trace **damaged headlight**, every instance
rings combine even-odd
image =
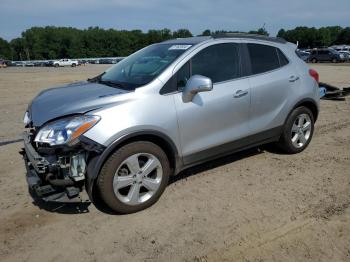
[[[47,124],[41,128],[35,138],[35,142],[43,143],[47,143],[52,146],[66,144],[73,141],[92,127],[100,120],[100,116],[88,115],[80,115],[82,116],[77,116],[61,119]]]

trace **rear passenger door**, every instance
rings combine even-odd
[[[174,98],[178,116],[179,133],[180,137],[183,157],[185,164],[193,163],[231,150],[229,142],[236,140],[246,135],[248,128],[250,100],[249,84],[248,79],[241,77],[240,54],[240,45],[236,43],[222,43],[209,46],[203,49],[196,54],[178,71],[177,84],[180,91],[185,85],[191,75],[202,75],[210,78],[213,83],[213,90],[196,94],[192,102],[184,103],[182,99],[182,92],[177,93]]]
[[[288,104],[288,97],[293,92],[293,88],[300,83],[299,77],[294,67],[281,50],[271,45],[251,43],[246,44],[250,62],[250,75],[249,79],[251,91],[251,102],[250,123],[251,131],[255,134],[261,134],[261,139],[267,139],[265,135],[273,137],[275,131],[277,134],[284,122],[287,112],[285,112]]]

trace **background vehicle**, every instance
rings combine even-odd
[[[65,59],[61,59],[59,60],[53,61],[53,66],[57,67],[62,66],[69,66],[74,67],[78,65],[79,65],[79,64],[77,60]]]
[[[344,56],[344,60],[347,61],[349,61],[350,59],[350,52],[348,51],[337,51]]]
[[[300,58],[304,61],[308,61],[310,54],[311,53],[307,52],[297,49],[296,52],[296,53],[299,57]]]
[[[309,61],[314,63],[321,62],[334,62],[332,63],[344,62],[345,60],[344,56],[335,50],[333,49],[318,49],[312,51],[308,59]]]
[[[0,68],[4,68],[7,67],[6,61],[1,59],[0,60]]]
[[[319,103],[318,74],[307,66],[295,53],[296,46],[281,39],[233,34],[213,37],[197,37],[171,40],[144,48],[118,63],[102,74],[87,81],[47,90],[41,93],[30,104],[24,118],[24,123],[29,130],[24,134],[24,159],[28,171],[27,180],[31,189],[45,201],[60,201],[69,200],[79,195],[85,186],[89,196],[93,201],[99,198],[116,212],[131,213],[147,208],[157,201],[165,189],[170,176],[199,163],[254,146],[274,142],[287,153],[298,153],[304,150],[311,141],[318,112]]]

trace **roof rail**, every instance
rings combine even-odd
[[[243,38],[252,39],[261,40],[279,43],[287,43],[287,41],[285,39],[277,37],[270,37],[262,35],[253,34],[237,33],[220,33],[212,36],[214,39],[221,38]]]

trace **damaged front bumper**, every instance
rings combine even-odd
[[[56,202],[74,202],[81,201],[79,196],[85,185],[86,164],[89,152],[82,147],[78,147],[71,150],[52,149],[41,152],[34,147],[32,143],[32,134],[29,132],[24,132],[23,138],[24,142],[24,147],[20,153],[22,153],[26,168],[26,177],[29,188],[34,197],[39,198],[45,201]]]

